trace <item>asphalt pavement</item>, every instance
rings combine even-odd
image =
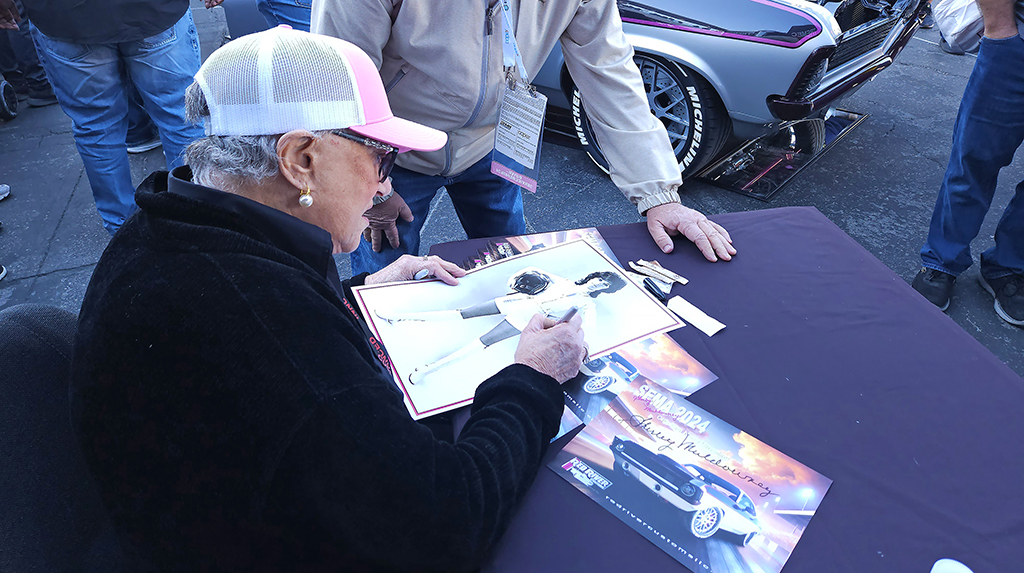
[[[952,129],[960,99],[975,60],[974,56],[952,56],[938,50],[938,30],[921,30],[894,64],[850,98],[841,107],[871,116],[767,203],[698,182],[687,182],[682,193],[684,203],[711,216],[720,213],[800,205],[814,206],[908,283],[920,268],[919,252],[949,156]],[[74,143],[71,122],[59,107],[23,108],[15,120],[0,124],[0,182],[11,185],[11,195],[0,203],[0,263],[8,267],[8,276],[0,282],[0,308],[27,302],[52,304],[78,313],[92,271],[109,238],[95,209],[88,181]],[[529,232],[636,222],[642,218],[582,151],[545,142],[542,153],[542,173],[538,192],[524,198]],[[995,315],[991,297],[977,284],[977,264],[960,277],[947,315],[1019,374],[1024,375],[1024,330],[1007,324]],[[975,257],[991,245],[994,229],[1018,182],[1024,180],[1024,152],[1019,152],[1012,164],[1001,173],[993,206],[974,245]],[[434,243],[466,238],[446,196],[441,195],[426,224],[423,241],[424,252]],[[226,30],[222,8],[207,10],[194,0],[192,6],[204,57],[221,44]],[[152,170],[165,168],[161,149],[131,156],[133,178],[138,183]],[[337,257],[343,277],[348,275],[347,255]]]

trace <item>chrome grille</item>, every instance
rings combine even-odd
[[[874,50],[883,44],[891,31],[899,21],[899,17],[891,17],[886,19],[880,19],[843,34],[834,53],[829,59],[829,69],[835,69],[867,52]]]

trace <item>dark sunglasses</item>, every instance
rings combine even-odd
[[[380,183],[385,182],[393,168],[399,151],[396,147],[365,137],[340,130],[331,130],[330,133],[337,136],[357,142],[372,148],[377,151],[377,159],[379,178]]]

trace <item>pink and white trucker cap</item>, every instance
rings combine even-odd
[[[275,135],[298,129],[315,131],[347,128],[364,136],[395,146],[401,150],[433,151],[442,147],[448,138],[444,132],[417,123],[393,116],[379,73],[369,57],[357,46],[339,39],[276,26],[270,30],[241,37],[216,50],[201,67],[195,78],[203,92],[210,112],[205,128],[207,135]]]

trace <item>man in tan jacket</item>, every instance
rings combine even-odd
[[[469,238],[525,234],[521,189],[489,172],[495,126],[505,78],[502,45],[502,7],[494,0],[461,0],[453,2],[430,0],[319,0],[313,6],[312,32],[343,38],[361,47],[378,65],[394,113],[448,133],[448,144],[437,152],[401,154],[392,175],[394,193],[367,213],[371,229],[352,257],[352,273],[376,271],[405,253],[418,253],[420,231],[436,191],[445,186]],[[527,74],[532,79],[559,40],[569,71],[587,103],[587,112],[610,165],[612,181],[646,218],[650,234],[664,253],[673,249],[670,235],[681,234],[694,243],[709,261],[729,260],[736,252],[725,229],[679,202],[680,172],[663,125],[650,112],[639,71],[633,62],[633,49],[624,35],[615,0],[508,0],[516,38]]]

